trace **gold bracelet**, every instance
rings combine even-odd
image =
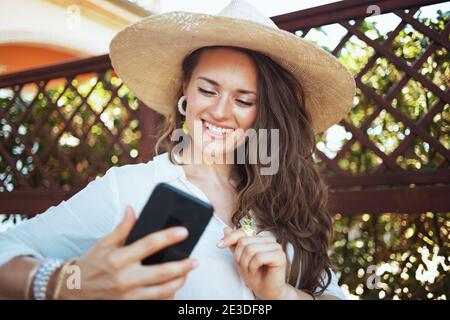
[[[62,266],[58,274],[56,283],[54,288],[54,292],[52,298],[52,300],[58,300],[63,283],[64,282],[65,274],[69,266],[77,260],[76,258],[70,258],[72,259],[68,259]]]

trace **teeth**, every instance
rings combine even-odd
[[[234,129],[218,127],[211,124],[211,123],[204,121],[205,125],[209,130],[215,134],[221,135],[225,135],[230,133],[234,131]]]

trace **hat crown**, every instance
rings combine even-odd
[[[240,19],[250,21],[257,23],[276,29],[278,29],[277,25],[268,17],[264,15],[254,7],[247,2],[243,0],[232,0],[229,4],[218,13],[217,16],[227,17],[229,18]]]

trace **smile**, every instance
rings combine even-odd
[[[221,127],[216,126],[210,123],[205,120],[203,120],[203,123],[207,130],[207,132],[214,136],[219,137],[224,137],[234,132],[234,129]]]

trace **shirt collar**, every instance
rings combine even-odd
[[[157,183],[165,182],[167,183],[176,180],[181,180],[186,187],[187,191],[191,193],[205,202],[210,203],[210,202],[206,195],[195,185],[190,182],[187,178],[184,169],[179,165],[175,164],[170,161],[168,152],[158,155],[153,158],[155,169],[154,181]]]
[[[155,179],[159,182],[166,182],[174,180],[184,176],[184,171],[181,166],[175,164],[170,161],[168,153],[167,152],[156,156],[153,159],[155,167]]]

